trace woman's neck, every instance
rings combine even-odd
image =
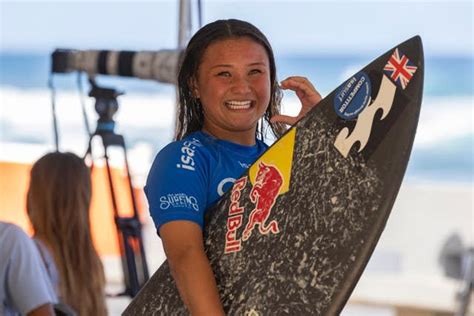
[[[256,136],[255,130],[243,131],[229,131],[221,130],[217,131],[215,130],[211,130],[207,127],[203,127],[202,130],[205,133],[214,137],[215,138],[246,146],[252,146],[256,144]]]

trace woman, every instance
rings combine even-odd
[[[34,230],[34,237],[52,281],[56,286],[56,290],[60,300],[70,306],[80,315],[107,315],[104,290],[105,284],[105,278],[101,261],[94,248],[91,237],[89,222],[89,210],[91,195],[91,183],[89,170],[82,159],[71,153],[54,152],[46,155],[39,159],[32,167],[29,187],[27,197],[27,211]]]
[[[165,147],[157,156],[150,171],[145,189],[153,219],[162,241],[172,273],[183,301],[193,315],[224,315],[213,273],[204,251],[202,231],[206,212],[234,182],[268,147],[264,142],[265,126],[269,126],[276,137],[281,136],[285,129],[283,123],[292,124],[320,101],[321,97],[308,80],[302,77],[291,77],[284,80],[279,87],[276,77],[276,68],[273,52],[267,38],[252,24],[238,20],[221,20],[206,25],[195,34],[186,48],[178,77],[180,109],[176,141]],[[281,95],[280,88],[294,90],[302,103],[302,110],[296,118],[279,115]]]

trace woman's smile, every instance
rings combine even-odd
[[[225,104],[229,109],[234,110],[245,110],[249,109],[252,105],[252,101],[251,100],[247,100],[237,101],[234,100],[230,101],[226,101]]]

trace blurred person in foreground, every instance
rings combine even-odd
[[[91,182],[89,169],[81,158],[71,153],[54,152],[47,154],[38,160],[32,167],[27,197],[27,212],[34,229],[33,239],[36,243],[50,279],[61,302],[67,304],[80,315],[107,315],[105,299],[105,278],[102,263],[93,245],[91,236],[89,212],[91,197]]]
[[[58,301],[52,285],[35,244],[21,228],[13,224],[0,221],[0,315],[5,316],[15,316],[19,315],[38,316],[49,316],[54,315],[53,306]]]

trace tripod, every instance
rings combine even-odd
[[[117,112],[118,108],[117,97],[122,94],[113,89],[98,87],[94,80],[90,79],[92,89],[88,95],[96,99],[95,109],[99,116],[96,131],[89,137],[88,148],[84,158],[90,157],[91,165],[91,173],[94,167],[92,152],[92,141],[97,135],[101,138],[104,151],[104,156],[115,224],[118,231],[118,237],[125,287],[124,292],[118,295],[126,295],[133,298],[148,279],[149,275],[145,254],[141,229],[141,224],[139,219],[136,201],[131,180],[124,137],[114,132],[115,123],[112,116]],[[112,146],[117,146],[122,148],[125,160],[125,166],[127,179],[131,202],[133,209],[133,215],[129,217],[120,216],[118,206],[109,159],[109,153],[108,149]]]

